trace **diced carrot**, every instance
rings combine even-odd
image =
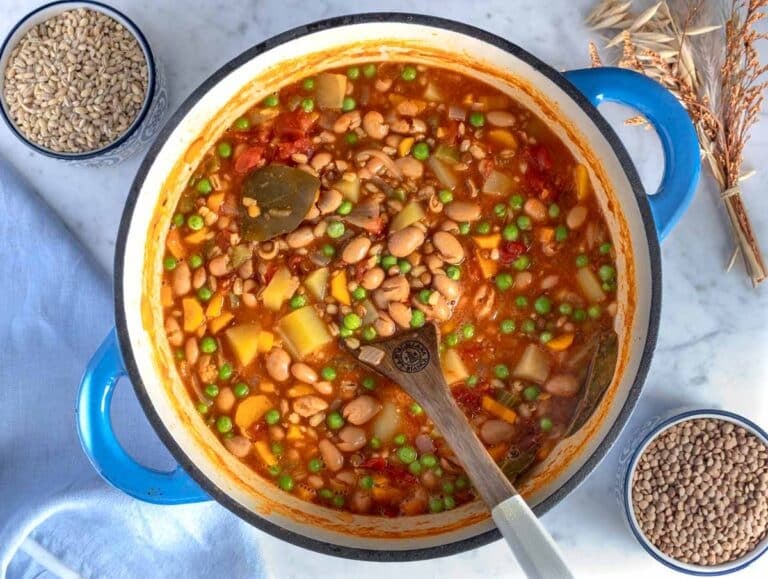
[[[254,446],[259,456],[264,463],[268,466],[273,466],[277,464],[277,460],[264,440],[259,440],[254,443]]]
[[[536,231],[537,240],[543,243],[547,243],[551,241],[554,237],[554,228],[550,227],[539,227]]]
[[[306,501],[310,501],[314,498],[315,494],[311,490],[300,485],[295,486],[294,494],[300,499]]]
[[[558,352],[563,351],[570,347],[574,340],[574,334],[570,333],[566,333],[558,336],[546,343],[546,345],[550,350]]]
[[[501,234],[497,233],[496,234],[473,236],[472,238],[475,243],[479,248],[484,249],[494,249],[498,248],[501,242]]]
[[[262,417],[273,405],[272,401],[267,397],[260,394],[249,396],[240,402],[235,412],[234,419],[235,423],[241,431],[245,431],[262,418]]]
[[[217,213],[224,201],[225,195],[222,191],[222,193],[218,193],[210,194],[207,198],[206,204],[208,208]]]
[[[185,332],[195,332],[205,322],[205,318],[202,307],[197,299],[192,297],[187,297],[182,299],[183,313],[183,317],[184,321],[183,326]]]
[[[291,387],[286,391],[286,395],[290,398],[299,398],[299,397],[313,394],[317,391],[312,386],[305,384],[298,384]]]
[[[347,285],[347,278],[345,270],[341,270],[332,276],[331,283],[331,295],[340,303],[348,306],[351,305],[351,299]]]
[[[184,240],[187,244],[195,245],[199,244],[206,240],[208,235],[208,231],[205,227],[185,237]]]
[[[216,293],[209,302],[205,312],[206,317],[210,319],[215,318],[221,315],[223,307],[224,301],[224,295],[221,293]]]
[[[398,153],[401,158],[409,154],[415,139],[412,137],[406,137],[399,142],[398,149]]]
[[[288,428],[286,435],[287,440],[295,441],[303,438],[303,434],[298,426],[291,424]]]
[[[498,271],[498,262],[481,256],[478,256],[477,258],[480,269],[485,279],[489,279],[493,277]]]
[[[274,343],[274,335],[272,332],[261,330],[258,336],[258,351],[264,353],[270,351]]]
[[[500,403],[488,395],[484,395],[482,399],[482,408],[486,411],[495,416],[510,423],[514,423],[516,421],[517,415],[514,410]]]
[[[212,334],[216,334],[229,324],[229,323],[235,316],[229,312],[225,312],[209,322],[208,325],[209,330]]]
[[[509,449],[510,445],[507,443],[500,443],[494,445],[488,449],[488,451],[492,458],[498,463],[507,453]]]
[[[488,132],[488,137],[500,145],[513,150],[517,149],[518,145],[517,139],[515,137],[509,130],[501,129],[493,129]]]
[[[259,390],[266,393],[273,393],[276,391],[274,383],[268,382],[263,381],[259,383]]]
[[[589,178],[587,168],[582,164],[578,164],[574,169],[574,182],[577,199],[580,201],[584,200],[589,194]]]
[[[163,286],[161,289],[161,302],[163,307],[171,307],[173,304],[173,299],[172,290],[170,286]]]
[[[168,234],[166,241],[166,246],[168,250],[177,260],[183,259],[186,255],[186,251],[181,239],[180,231],[177,229],[171,229]]]
[[[201,325],[196,331],[195,333],[198,338],[201,338],[205,336],[207,329],[207,325]]]

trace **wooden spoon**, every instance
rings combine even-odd
[[[463,466],[482,499],[490,509],[494,520],[528,578],[565,579],[573,577],[554,541],[508,479],[496,465],[454,401],[440,367],[436,326],[430,323],[419,329],[403,332],[392,337],[363,345],[360,350],[349,350],[362,364],[396,382],[423,407]]]

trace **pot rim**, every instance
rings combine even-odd
[[[532,510],[540,517],[582,483],[610,450],[626,424],[638,400],[650,366],[657,339],[661,305],[661,267],[659,242],[648,199],[638,174],[630,157],[617,135],[596,108],[560,73],[517,45],[496,35],[464,23],[433,16],[398,12],[375,12],[354,14],[330,18],[299,26],[270,38],[248,49],[225,64],[199,85],[169,119],[148,151],[136,175],[127,198],[116,242],[114,280],[116,330],[122,357],[135,393],[150,423],[161,440],[181,466],[214,500],[251,525],[289,543],[325,554],[357,560],[385,562],[414,561],[452,555],[489,544],[502,536],[495,528],[472,537],[441,545],[410,550],[381,550],[342,546],[312,538],[286,529],[263,518],[239,504],[210,480],[180,447],[157,413],[142,381],[132,349],[128,331],[122,284],[125,265],[125,249],[136,203],[146,177],[158,154],[174,130],[200,98],[231,72],[261,54],[285,43],[316,32],[353,25],[374,23],[413,24],[435,28],[470,36],[504,50],[533,68],[555,84],[582,109],[612,148],[631,187],[643,221],[648,247],[651,279],[648,328],[645,342],[637,371],[624,403],[610,428],[592,454],[572,476]]]

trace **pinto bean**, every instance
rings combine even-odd
[[[417,250],[424,242],[425,238],[425,234],[420,228],[413,226],[409,226],[396,232],[389,237],[387,246],[390,253],[396,257],[405,257]]]
[[[291,361],[289,354],[284,350],[280,348],[274,348],[267,354],[266,361],[266,368],[269,375],[275,380],[279,382],[286,381],[289,377],[289,368]]]
[[[580,389],[580,385],[576,377],[570,374],[556,374],[549,378],[544,385],[544,389],[551,394],[562,397],[571,397],[577,394]]]
[[[318,375],[313,368],[306,364],[298,362],[291,365],[290,370],[291,374],[298,380],[310,384],[316,383],[318,379]]]
[[[547,219],[547,209],[543,202],[536,198],[532,197],[527,199],[523,207],[525,213],[535,222],[541,222]]]
[[[586,220],[588,211],[586,207],[580,205],[576,205],[569,211],[566,217],[566,225],[571,229],[577,229],[583,225]]]
[[[363,276],[361,284],[363,288],[370,291],[374,290],[380,286],[385,277],[385,273],[383,269],[378,266],[367,271]]]
[[[479,204],[466,201],[455,201],[445,206],[444,213],[451,219],[458,222],[469,222],[478,220],[481,215],[481,209]]]
[[[336,211],[343,201],[343,197],[341,193],[335,189],[328,189],[322,192],[317,203],[317,206],[321,214],[325,215]]]
[[[368,513],[371,509],[373,503],[372,498],[370,493],[360,489],[357,489],[352,495],[349,505],[352,511],[361,514]]]
[[[447,300],[454,300],[458,298],[459,294],[459,284],[455,281],[447,277],[447,275],[436,273],[432,279],[432,286],[437,291]]]
[[[340,441],[337,446],[342,452],[353,452],[363,447],[367,441],[366,431],[356,426],[347,425],[340,430],[338,434]]]
[[[319,171],[329,164],[332,161],[333,157],[331,153],[326,151],[320,151],[313,156],[310,162],[310,166],[316,171]]]
[[[559,280],[559,276],[553,274],[547,276],[541,280],[540,285],[541,290],[547,290],[553,288],[558,284]]]
[[[268,430],[269,436],[273,441],[282,441],[285,437],[285,431],[282,427],[277,425],[272,425],[274,426],[269,426]]]
[[[238,274],[240,278],[245,279],[251,278],[254,272],[253,259],[249,258],[239,266],[238,270]]]
[[[235,456],[239,458],[244,458],[250,453],[252,446],[250,441],[243,436],[237,435],[230,438],[224,438],[224,446]]]
[[[216,397],[215,402],[217,410],[222,413],[230,413],[234,407],[236,400],[234,393],[230,387],[227,386],[220,389],[219,393]]]
[[[177,319],[171,316],[169,316],[166,320],[164,325],[168,340],[170,345],[177,348],[183,344],[184,335]]]
[[[366,423],[370,420],[381,410],[382,406],[375,398],[367,395],[361,395],[345,405],[342,411],[343,416],[352,424],[358,426]]]
[[[412,314],[411,308],[400,302],[394,302],[389,304],[387,309],[390,316],[397,325],[403,328],[409,328]]]
[[[399,275],[387,278],[373,294],[373,302],[380,308],[385,308],[391,302],[403,302],[408,299],[410,291],[410,287],[406,278],[402,275]]]
[[[194,337],[189,337],[185,344],[185,360],[191,365],[195,365],[198,359],[199,355],[199,349],[197,339]]]
[[[192,277],[192,286],[195,290],[199,289],[204,285],[207,280],[207,274],[205,268],[201,267],[196,269]]]
[[[333,392],[333,387],[331,383],[327,381],[318,381],[313,383],[314,388],[321,394],[326,396],[330,396]]]
[[[507,128],[515,125],[516,120],[513,114],[507,111],[489,111],[486,115],[486,119],[489,124],[498,127]]]
[[[430,254],[425,257],[424,263],[429,271],[433,274],[437,274],[442,272],[442,268],[444,264],[443,260],[438,255],[434,254]]]
[[[333,129],[335,133],[340,134],[356,128],[360,126],[361,119],[359,110],[354,110],[343,114],[338,117],[334,124]]]
[[[415,446],[421,454],[427,454],[435,452],[435,446],[432,438],[425,434],[420,434],[415,437],[414,442]]]
[[[456,264],[460,263],[464,258],[465,253],[461,244],[455,236],[450,233],[443,231],[438,231],[433,236],[433,243],[439,254],[447,263]]]
[[[308,226],[303,226],[290,233],[286,236],[286,242],[290,248],[295,249],[305,247],[314,241],[314,234],[312,228]]]
[[[486,421],[481,425],[479,433],[481,440],[487,444],[496,444],[502,442],[507,442],[511,440],[515,433],[515,427],[511,424],[503,420],[490,419]]]
[[[405,177],[413,179],[419,179],[423,176],[424,168],[423,164],[415,158],[409,156],[405,156],[395,161],[396,166],[399,168]]]
[[[530,286],[533,281],[533,277],[532,273],[528,272],[519,272],[515,275],[514,288],[517,290],[525,290]]]
[[[293,410],[301,416],[307,418],[325,410],[328,408],[328,403],[323,399],[317,396],[311,395],[306,395],[298,398],[293,401]]]
[[[377,111],[369,111],[364,116],[362,120],[362,127],[366,134],[372,138],[377,140],[381,140],[385,138],[389,132],[389,125],[385,123],[383,115]]]
[[[392,320],[387,314],[381,313],[378,318],[374,322],[374,327],[378,335],[382,337],[387,337],[393,335],[395,332],[396,328],[395,324]]]
[[[186,295],[191,289],[191,270],[186,262],[180,262],[173,271],[172,280],[172,287],[174,295],[179,296]]]
[[[343,261],[349,264],[355,264],[361,261],[367,254],[371,246],[371,240],[363,236],[359,236],[348,242],[348,243],[344,248],[341,256]]]
[[[333,472],[339,471],[342,467],[344,463],[344,457],[337,447],[328,439],[323,439],[317,444],[322,458],[327,468]]]

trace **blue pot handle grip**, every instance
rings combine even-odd
[[[688,114],[673,94],[654,81],[634,71],[612,67],[599,67],[565,72],[564,76],[596,106],[604,102],[616,102],[635,108],[652,124],[660,139],[664,154],[665,164],[664,173],[657,193],[648,197],[659,237],[663,240],[682,216],[692,200],[698,183],[701,167],[699,142],[693,125]]]
[[[127,373],[122,360],[115,330],[113,329],[92,357],[82,378],[77,400],[76,413],[77,427],[83,449],[96,470],[110,484],[129,495],[150,503],[168,505],[193,503],[209,500],[208,496],[180,466],[169,472],[163,472],[143,466],[134,460],[121,446],[112,427],[110,412],[112,398],[117,381]]]

